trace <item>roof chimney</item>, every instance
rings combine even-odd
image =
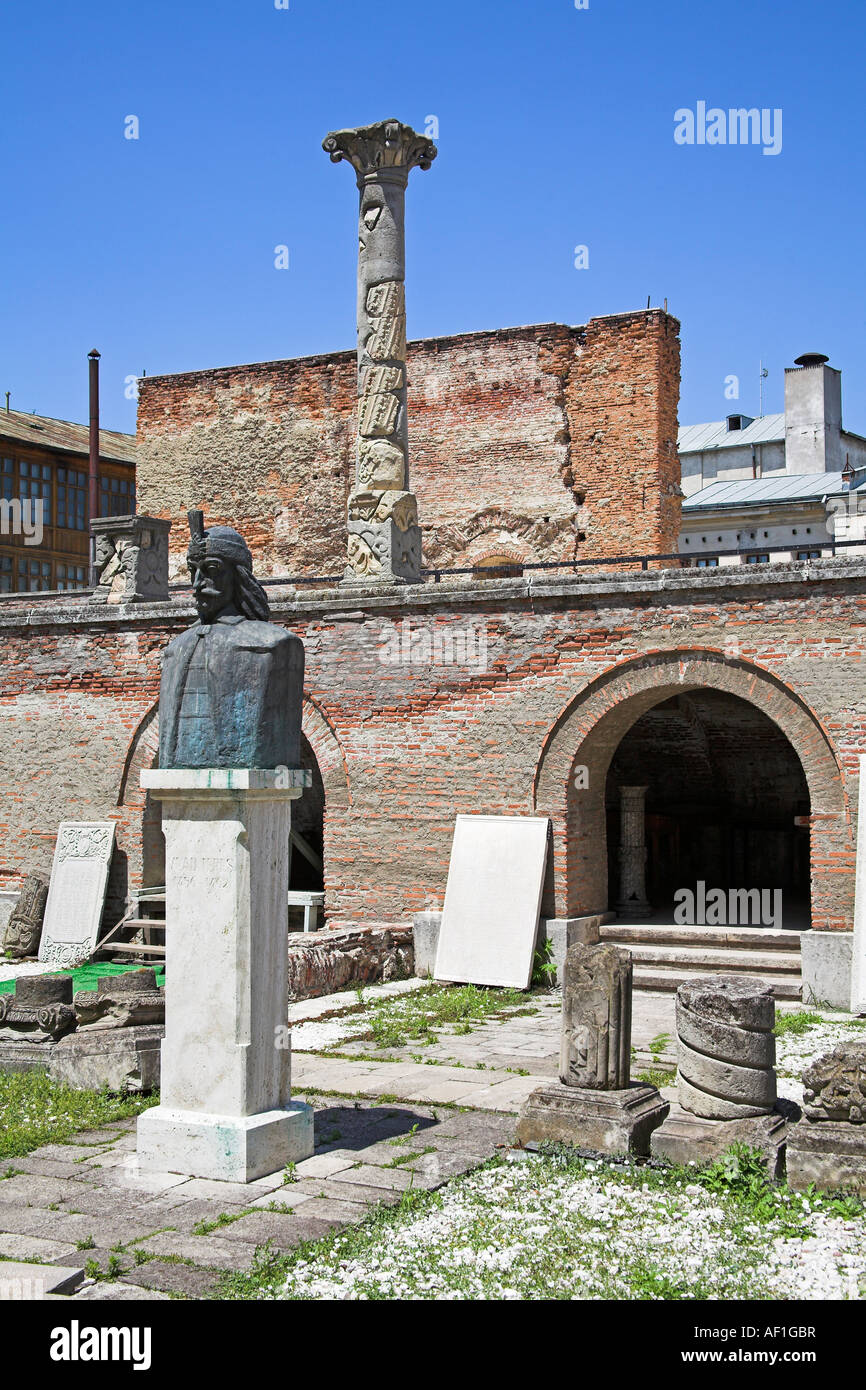
[[[841,402],[841,372],[828,366],[828,356],[818,353],[804,353],[795,360],[796,366],[785,369],[785,423],[786,469],[787,473],[804,474],[841,471],[843,464]]]

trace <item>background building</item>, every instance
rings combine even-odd
[[[866,438],[842,428],[841,372],[829,366],[826,356],[806,353],[785,371],[785,411],[757,418],[735,413],[724,420],[681,428],[678,442],[684,499],[679,551],[700,566],[814,558],[834,542],[863,540],[866,523]],[[724,555],[723,551],[751,549],[752,555]]]
[[[89,526],[88,505],[88,426],[8,409],[0,412],[0,499],[43,501],[43,536],[40,544],[30,543],[31,538],[14,534],[5,523],[0,537],[0,593],[84,589],[87,584]],[[101,429],[99,468],[99,516],[127,515],[135,512],[135,436]]]

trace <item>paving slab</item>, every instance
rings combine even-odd
[[[20,1234],[0,1234],[0,1256],[5,1260],[57,1262],[59,1260],[69,1263],[70,1258],[76,1258],[78,1253],[75,1244]],[[0,1276],[2,1276],[2,1262],[0,1262]]]
[[[320,1196],[359,1203],[371,1207],[379,1203],[386,1205],[394,1205],[400,1201],[401,1193],[393,1188],[377,1187],[358,1184],[345,1181],[345,1175],[335,1175],[335,1177],[317,1180],[311,1179],[302,1180],[296,1187],[314,1197]]]
[[[247,1270],[252,1266],[257,1248],[255,1242],[226,1241],[222,1234],[205,1236],[183,1235],[173,1232],[163,1232],[140,1243],[140,1248],[154,1255],[161,1255],[186,1260],[197,1266],[222,1270]],[[147,1268],[141,1264],[140,1269]]]
[[[330,1181],[339,1186],[347,1185],[364,1188],[375,1188],[402,1192],[411,1185],[411,1178],[400,1167],[389,1169],[379,1166],[362,1164],[334,1175]]]
[[[252,1243],[258,1246],[270,1240],[277,1249],[290,1250],[302,1240],[319,1239],[335,1227],[344,1223],[319,1216],[313,1218],[307,1215],[308,1203],[295,1212],[290,1215],[260,1211],[249,1214],[219,1231],[220,1238],[230,1242]]]
[[[156,1301],[169,1300],[171,1294],[161,1291],[162,1286],[140,1286],[136,1276],[139,1271],[135,1270],[124,1276],[126,1282],[121,1283],[103,1280],[87,1285],[76,1296],[75,1301]],[[173,1269],[181,1267],[172,1265],[165,1267]]]
[[[301,1177],[326,1177],[352,1166],[356,1159],[333,1153],[324,1155],[317,1155],[296,1164],[296,1172]]]
[[[293,1209],[300,1205],[313,1199],[312,1194],[307,1192],[293,1191],[291,1186],[254,1198],[249,1204],[252,1208],[268,1210],[272,1205]]]
[[[124,1287],[131,1288],[130,1297],[145,1296],[149,1293],[159,1293],[166,1297],[172,1294],[179,1294],[188,1298],[199,1299],[208,1297],[218,1286],[220,1276],[217,1272],[182,1263],[156,1260],[149,1260],[124,1275]]]

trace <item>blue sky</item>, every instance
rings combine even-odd
[[[0,234],[3,272],[0,393],[11,390],[13,408],[86,420],[87,351],[101,350],[103,425],[134,430],[135,402],[124,397],[125,378],[354,347],[356,190],[349,165],[332,166],[320,145],[328,130],[394,116],[419,128],[437,118],[439,157],[430,172],[413,171],[407,201],[409,334],[420,337],[552,320],[575,324],[597,315],[667,303],[682,322],[683,378],[680,419],[685,424],[758,409],[758,363],[768,365],[764,411],[782,409],[783,370],[801,351],[824,351],[842,372],[845,425],[866,434],[866,346],[862,252],[865,215],[862,94],[866,4],[852,0],[592,0],[580,11],[572,0],[436,0],[399,6],[390,0],[245,0],[88,0],[87,5],[6,0],[3,21],[2,153],[6,209]],[[674,112],[706,106],[782,109],[782,150],[773,156],[754,145],[677,145]],[[723,392],[727,376],[738,375],[741,395],[734,406]],[[289,246],[290,269],[275,269],[274,247]],[[139,140],[123,138],[128,115],[139,117]],[[573,266],[577,245],[589,247],[589,269]]]

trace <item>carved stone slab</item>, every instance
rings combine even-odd
[[[457,815],[434,974],[435,979],[526,989],[530,981],[534,947],[537,933],[547,847],[548,823],[547,817],[524,817]]]
[[[104,904],[115,831],[115,822],[64,822],[59,825],[38,960],[64,968],[74,966],[88,959],[96,945]]]

